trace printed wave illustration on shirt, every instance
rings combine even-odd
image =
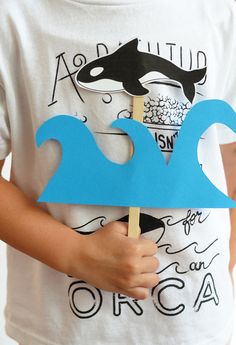
[[[62,157],[59,167],[38,199],[39,202],[46,202],[72,204],[84,204],[114,206],[135,206],[155,208],[210,208],[219,207],[232,208],[236,207],[236,203],[216,188],[203,172],[197,158],[197,148],[199,139],[204,131],[215,122],[224,124],[236,132],[236,119],[234,110],[224,101],[216,100],[207,100],[196,104],[188,113],[182,127],[170,160],[167,166],[159,147],[146,127],[142,124],[130,119],[120,119],[113,122],[112,127],[118,128],[127,133],[134,145],[134,153],[130,160],[123,164],[118,164],[108,160],[97,145],[92,134],[83,122],[71,116],[65,115],[58,115],[46,121],[38,130],[36,136],[36,142],[38,147],[46,141],[52,139],[60,142],[62,150]]]
[[[169,269],[174,269],[176,273],[181,274],[185,274],[190,271],[195,271],[204,270],[208,269],[215,260],[220,254],[214,246],[219,239],[215,239],[215,240],[205,246],[201,245],[197,242],[193,242],[186,245],[177,249],[172,248],[172,244],[168,243],[160,245],[158,247],[159,256],[162,258],[160,266],[158,269],[157,274],[159,274]],[[173,262],[170,258],[170,256],[174,257]],[[188,259],[191,258],[191,261]]]

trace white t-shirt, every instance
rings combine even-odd
[[[0,0],[0,159],[4,159],[9,152],[13,152],[11,179],[31,200],[37,200],[60,161],[60,144],[50,140],[37,150],[35,143],[35,133],[44,121],[57,114],[67,114],[81,119],[94,134],[98,144],[109,159],[123,163],[129,158],[130,146],[127,137],[110,128],[110,124],[116,119],[130,117],[132,109],[132,97],[124,93],[101,94],[78,88],[75,83],[75,74],[84,64],[113,51],[121,44],[139,37],[139,50],[158,55],[187,70],[207,67],[207,76],[196,85],[195,103],[204,99],[217,98],[226,100],[236,109],[234,90],[236,78],[235,62],[236,54],[236,9],[233,0],[160,0],[132,1],[86,0],[82,1],[64,0],[7,0]],[[233,300],[232,285],[228,271],[230,226],[228,209],[141,209],[142,236],[156,240],[159,249],[158,254],[160,283],[150,291],[148,300],[138,301],[118,294],[102,291],[83,282],[56,271],[8,246],[8,293],[6,311],[6,330],[9,336],[26,345],[75,345],[79,344],[114,345],[122,344],[137,345],[226,345],[232,330],[232,312]],[[147,85],[151,93],[145,97],[144,122],[159,144],[167,160],[170,155],[184,118],[191,104],[185,97],[181,88],[169,81]],[[94,231],[110,221],[124,217],[129,213],[127,208],[53,204],[38,204],[60,221],[80,232]],[[212,126],[202,137],[199,143],[199,162],[207,176],[222,190],[227,191],[219,147],[219,137],[228,140],[232,133]]]

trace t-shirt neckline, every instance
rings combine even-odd
[[[142,4],[146,2],[146,3],[150,1],[151,0],[70,0],[72,1],[83,4],[94,5],[105,5],[109,6],[114,5],[120,5],[137,4]]]

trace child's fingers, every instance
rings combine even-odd
[[[153,273],[143,273],[145,274],[141,274],[134,277],[127,282],[127,288],[130,289],[141,287],[149,288],[153,288],[155,286],[159,283],[159,278],[157,274]]]
[[[141,287],[137,287],[137,288],[128,289],[124,291],[121,292],[122,294],[135,299],[142,300],[148,298],[150,293],[148,288]]]
[[[152,256],[156,254],[157,254],[158,250],[157,244],[154,242],[150,240],[144,239],[140,239],[139,242],[141,256]]]
[[[137,278],[137,287],[152,288],[158,284],[160,280],[157,274],[150,273],[146,273],[141,275]]]
[[[159,261],[156,257],[152,256],[150,257],[143,257],[140,261],[140,273],[151,273],[156,272],[159,266]]]

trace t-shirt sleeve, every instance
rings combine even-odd
[[[11,150],[10,132],[10,128],[8,115],[6,103],[5,94],[4,89],[3,89],[0,84],[0,160],[1,160],[5,159],[10,152]]]
[[[227,13],[224,23],[221,28],[222,40],[223,47],[222,62],[220,68],[221,76],[222,80],[224,80],[221,86],[222,88],[222,97],[220,97],[232,106],[236,113],[236,65],[235,66],[236,58],[236,2],[231,0],[227,0],[224,6],[228,5],[226,14]],[[225,144],[229,143],[236,142],[236,134],[232,130],[227,127],[223,125],[217,125],[218,139],[220,144]],[[235,115],[235,123],[236,121],[236,114]]]
[[[236,66],[234,69],[232,65],[232,75],[229,76],[227,86],[227,91],[226,89],[224,100],[228,102],[235,112],[235,124],[236,122]],[[231,143],[236,142],[236,133],[232,130],[226,126],[221,124],[217,124],[217,128],[218,140],[220,144],[227,144]],[[235,62],[236,60],[236,53],[235,55]]]

